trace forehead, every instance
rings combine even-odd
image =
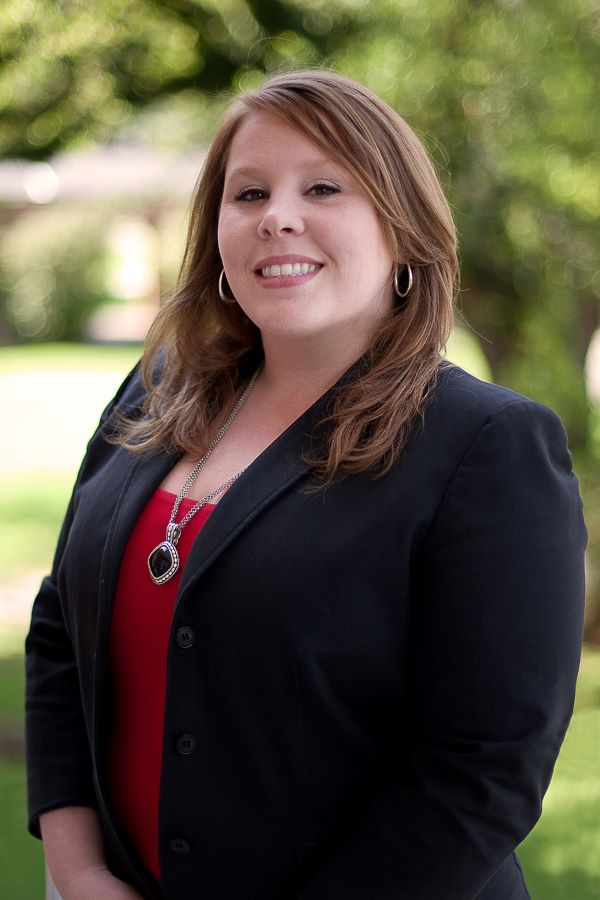
[[[334,157],[328,154],[310,137],[296,125],[289,123],[279,116],[263,111],[251,110],[243,119],[236,131],[229,152],[225,170],[226,177],[241,169],[279,165],[284,161],[292,161],[297,164],[310,166],[316,164],[341,165]]]

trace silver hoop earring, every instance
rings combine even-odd
[[[224,286],[225,272],[222,268],[218,281],[218,291],[220,299],[224,302],[231,305],[235,304],[237,302],[234,296],[228,297],[225,293]]]
[[[394,285],[395,291],[398,297],[403,298],[407,297],[411,290],[413,285],[413,276],[411,266],[407,263],[404,267],[407,272],[407,285],[404,291],[400,291],[399,278],[399,269],[395,268],[394,279]]]

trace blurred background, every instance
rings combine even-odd
[[[325,64],[364,82],[395,107],[420,135],[432,155],[454,211],[460,235],[463,286],[448,357],[482,377],[525,393],[557,409],[567,430],[584,497],[589,533],[586,638],[575,713],[539,823],[520,851],[534,900],[585,900],[600,897],[600,231],[599,0],[236,0],[5,0],[0,9],[0,542],[2,551],[0,629],[0,893],[11,900],[35,900],[44,896],[41,845],[25,833],[22,715],[22,646],[32,599],[47,567],[77,466],[102,408],[138,357],[146,328],[175,283],[185,235],[188,201],[208,142],[231,91],[258,86],[266,71]]]

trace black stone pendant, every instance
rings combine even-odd
[[[180,562],[178,553],[175,546],[172,542],[165,540],[152,550],[148,558],[148,569],[154,583],[158,585],[162,584],[169,580],[177,572]]]

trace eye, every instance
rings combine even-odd
[[[318,197],[324,197],[339,193],[340,189],[337,185],[323,182],[319,182],[311,187],[308,191],[308,193]]]
[[[246,187],[239,191],[234,197],[235,201],[251,202],[256,200],[260,200],[266,198],[266,192],[264,189],[256,187]]]

